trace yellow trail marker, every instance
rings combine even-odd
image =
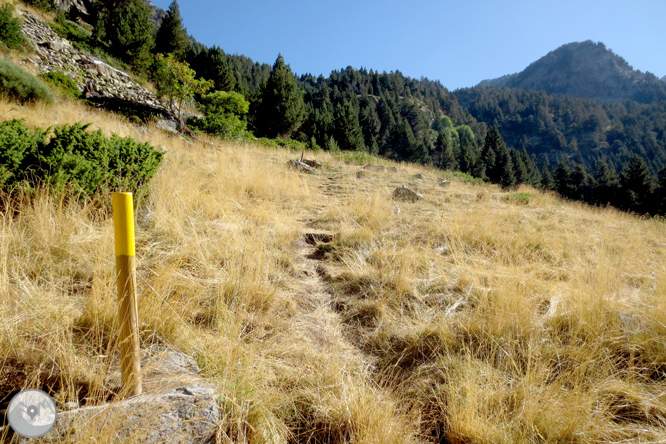
[[[139,339],[138,328],[138,308],[136,288],[135,237],[132,193],[113,193],[113,212],[118,293],[120,333],[119,338],[122,382],[125,389],[132,395],[137,395],[142,393]]]

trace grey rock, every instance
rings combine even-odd
[[[323,166],[322,163],[316,160],[304,159],[302,162],[311,167],[316,169],[320,169]]]
[[[286,166],[291,169],[294,169],[301,172],[305,172],[312,173],[316,172],[316,169],[298,160],[292,159],[286,162]]]
[[[423,180],[427,179],[427,177],[426,175],[421,173],[418,173],[414,175],[413,178],[417,180]]]
[[[64,407],[66,411],[78,409],[80,406],[81,405],[77,402],[73,401],[69,401],[64,404]]]
[[[174,133],[178,134],[178,125],[176,121],[170,120],[159,120],[156,125],[160,129]]]
[[[95,436],[113,437],[119,441],[150,443],[176,442],[181,443],[205,443],[214,442],[221,416],[214,389],[206,386],[187,386],[174,389],[166,393],[156,394],[144,394],[121,401],[101,406],[83,408],[65,412],[59,412],[56,425],[46,436],[46,440],[62,438],[74,439]]]
[[[404,185],[402,185],[395,189],[393,193],[393,199],[411,202],[416,202],[424,197],[422,195],[408,188]]]
[[[395,166],[391,166],[386,169],[390,172],[398,172],[398,168]]]
[[[445,179],[440,179],[438,183],[438,185],[442,187],[449,187],[451,182]]]
[[[67,439],[72,442],[86,441],[95,436],[107,436],[119,441],[149,443],[175,442],[182,443],[210,443],[215,442],[221,415],[214,387],[203,380],[199,375],[199,368],[192,357],[175,351],[158,349],[142,359],[142,378],[145,392],[141,395],[99,406],[78,408],[68,411],[58,412],[56,427],[43,438],[47,441]],[[119,372],[110,379],[121,378]]]
[[[491,198],[497,200],[501,200],[502,198],[503,197],[499,194],[493,194],[492,193]]]
[[[356,177],[358,178],[362,178],[369,177],[371,174],[372,173],[368,170],[364,169],[360,169],[356,171]]]
[[[364,166],[363,169],[370,171],[380,172],[384,172],[386,171],[386,167],[382,165],[381,165],[368,164]]]

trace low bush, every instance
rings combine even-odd
[[[75,82],[68,77],[58,72],[49,72],[38,75],[40,78],[54,89],[58,90],[59,92],[68,97],[76,98],[80,98],[81,94]]]
[[[19,48],[24,41],[24,38],[19,20],[13,17],[14,6],[11,4],[6,4],[0,8],[0,41],[9,48]]]
[[[277,139],[263,138],[257,138],[256,142],[264,146],[268,147],[279,148],[284,147],[289,148],[293,150],[300,151],[307,149],[307,145],[304,143],[290,139],[283,139],[275,138]]]
[[[78,124],[55,126],[50,137],[47,131],[27,128],[21,120],[12,120],[0,123],[0,185],[6,192],[18,188],[31,188],[39,184],[47,184],[57,192],[65,190],[90,196],[108,191],[127,191],[138,194],[155,174],[163,155],[147,143],[140,143],[130,138],[122,138],[116,135],[106,138],[101,131],[87,131],[88,125]]]
[[[503,200],[517,204],[525,205],[529,204],[532,199],[534,195],[528,192],[516,192],[503,196]]]
[[[51,102],[53,101],[53,95],[43,82],[36,77],[10,62],[0,58],[0,94],[9,98],[23,103],[28,102],[34,102],[40,100]]]

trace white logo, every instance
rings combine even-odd
[[[15,395],[10,402],[7,411],[7,415],[9,423],[13,430],[18,434],[27,438],[35,438],[43,436],[52,429],[56,422],[57,412],[55,403],[51,397],[46,393],[40,390],[34,389],[28,389],[20,392]]]

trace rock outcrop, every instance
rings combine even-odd
[[[404,185],[402,185],[395,189],[393,193],[393,199],[403,201],[411,202],[415,202],[423,198],[423,196]]]
[[[296,170],[302,172],[315,173],[316,169],[303,162],[299,160],[292,159],[286,162],[286,164],[287,168]]]
[[[144,87],[132,81],[129,75],[124,72],[114,68],[88,53],[75,48],[69,41],[60,37],[49,27],[27,12],[23,12],[23,20],[22,29],[25,36],[35,46],[37,54],[25,59],[26,62],[33,64],[38,72],[58,72],[72,79],[84,96],[94,102],[114,108],[128,107],[143,110],[170,118],[171,114],[162,101]]]
[[[78,408],[68,411],[59,411],[56,426],[43,438],[47,441],[64,439],[76,442],[81,440],[88,441],[91,437],[100,436],[112,437],[117,440],[146,443],[174,442],[192,444],[215,442],[221,416],[214,387],[206,382],[198,375],[199,367],[191,357],[175,351],[167,350],[155,354],[146,359],[143,365],[144,394],[120,401],[98,406]]]

